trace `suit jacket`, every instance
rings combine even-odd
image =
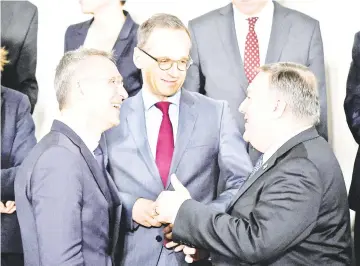
[[[213,100],[196,93],[183,90],[180,97],[178,131],[170,172],[175,173],[181,182],[185,185],[196,200],[209,204],[214,208],[225,211],[232,198],[251,170],[251,163],[245,149],[244,142],[231,115],[226,103]],[[120,265],[180,265],[185,264],[184,257],[181,253],[175,255],[174,252],[163,247],[163,228],[147,228],[137,225],[132,220],[132,209],[135,201],[141,197],[155,201],[158,196],[164,189],[159,172],[149,146],[146,128],[144,106],[141,92],[134,97],[127,99],[123,104],[121,110],[121,124],[105,133],[105,138],[107,145],[107,152],[108,169],[118,188],[124,206],[127,230],[124,237],[123,252]],[[225,186],[225,191],[217,191],[218,180],[224,180]],[[173,189],[169,178],[166,187],[167,191]]]
[[[93,155],[78,136],[67,125],[55,120],[51,130],[35,147],[24,161],[18,172],[15,182],[15,192],[18,217],[21,230],[24,253],[25,265],[33,266],[48,265],[112,265],[112,258],[116,243],[120,224],[121,204],[114,184],[101,170]]]
[[[124,87],[130,96],[134,96],[142,88],[142,80],[141,71],[134,65],[133,58],[134,49],[137,44],[137,31],[139,26],[135,23],[128,12],[124,11],[126,19],[113,48],[115,62],[118,69],[123,78],[124,83]],[[84,44],[88,31],[94,19],[92,19],[87,21],[69,26],[65,35],[65,52],[77,49]]]
[[[352,61],[349,72],[347,82],[346,98],[345,99],[344,106],[347,122],[351,132],[356,142],[360,145],[360,31],[355,35],[354,42],[352,52]],[[360,150],[358,150],[355,161],[354,165],[352,182],[349,193],[349,202],[350,208],[356,211],[360,211]]]
[[[14,182],[16,173],[19,166],[30,151],[36,145],[35,130],[35,126],[30,113],[30,104],[28,98],[24,94],[5,87],[1,87],[1,174],[1,199],[4,203],[9,200],[15,201],[14,188]],[[22,253],[20,230],[16,213],[10,214],[1,214],[1,253]]]
[[[1,1],[1,45],[4,46],[9,53],[8,58],[10,62],[4,68],[4,70],[1,74],[1,85],[12,88],[25,94],[29,97],[31,108],[31,114],[33,111],[37,101],[38,91],[38,84],[35,76],[37,60],[37,43],[38,21],[38,14],[37,7],[28,1]]]
[[[341,170],[337,160],[330,147],[313,127],[302,132],[288,141],[256,172],[252,175],[236,194],[226,213],[222,213],[208,208],[193,200],[186,201],[181,207],[174,223],[173,234],[174,240],[192,244],[213,251],[212,258],[214,265],[274,265],[278,266],[289,265],[351,265],[351,241],[349,215],[347,200],[347,194]]]
[[[234,15],[231,3],[225,7],[212,11],[189,22],[189,29],[192,39],[191,56],[194,62],[188,71],[184,87],[189,90],[199,92],[215,99],[227,100],[242,134],[244,130],[244,116],[238,114],[238,108],[247,95],[248,82],[244,70],[243,60],[241,57],[237,40],[234,22]],[[272,28],[265,62],[266,64],[284,61],[299,63],[309,67],[318,78],[321,110],[321,120],[317,130],[326,140],[328,136],[327,121],[327,98],[326,93],[324,60],[322,40],[320,31],[319,22],[306,15],[291,9],[286,8],[274,1],[274,11]],[[258,157],[250,153],[254,162]]]

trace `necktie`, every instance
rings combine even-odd
[[[174,143],[173,130],[171,122],[169,115],[169,110],[170,102],[159,102],[154,105],[161,111],[163,115],[162,120],[159,131],[157,144],[156,151],[156,164],[158,168],[164,187],[166,187],[167,182],[169,174],[174,148]]]
[[[244,66],[245,73],[249,83],[250,84],[257,74],[257,68],[260,67],[260,63],[259,46],[258,39],[254,27],[255,29],[255,24],[258,19],[258,17],[247,18],[249,25],[249,30],[246,39],[245,45]]]
[[[258,160],[253,169],[249,177],[249,178],[255,174],[261,167],[263,163],[263,155],[261,155]]]

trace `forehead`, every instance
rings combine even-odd
[[[98,76],[102,77],[107,76],[111,77],[119,75],[119,73],[114,63],[109,59],[104,57],[98,56],[94,56],[87,58],[81,62],[78,68],[78,72],[80,76],[85,77],[94,77]]]
[[[247,90],[248,94],[253,94],[257,92],[260,93],[264,93],[268,87],[269,85],[269,74],[260,71],[249,86]]]
[[[148,51],[152,53],[153,56],[159,57],[180,58],[189,56],[191,44],[190,38],[185,30],[178,29],[156,28],[151,32],[149,37],[145,46]]]

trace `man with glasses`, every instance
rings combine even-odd
[[[117,185],[124,208],[123,215],[125,227],[123,247],[117,249],[122,252],[118,265],[157,265],[161,266],[186,265],[182,252],[175,253],[184,247],[167,241],[171,236],[172,225],[162,226],[156,219],[155,200],[163,190],[172,190],[169,176],[174,173],[181,177],[181,181],[198,201],[208,204],[219,210],[225,210],[239,187],[243,184],[251,169],[251,163],[246,151],[244,142],[230,113],[228,105],[224,102],[214,100],[196,93],[181,89],[191,62],[190,55],[191,42],[188,30],[177,17],[165,14],[156,14],[141,25],[138,32],[138,45],[134,52],[134,63],[142,71],[143,85],[141,93],[125,101],[121,110],[121,125],[106,132],[105,137],[106,143],[104,151],[107,163],[107,169]],[[219,180],[224,180],[225,187],[218,187]],[[199,262],[206,265],[208,261],[204,260]]]
[[[64,54],[56,70],[55,83],[56,94],[62,116],[53,123],[51,130],[34,148],[24,161],[19,170],[15,182],[15,191],[17,210],[24,250],[25,265],[29,266],[50,265],[86,265],[109,266],[113,265],[113,257],[117,241],[122,207],[115,184],[100,168],[93,153],[103,132],[119,123],[120,107],[124,99],[128,96],[122,84],[122,78],[117,69],[110,54],[99,50],[81,48]]]

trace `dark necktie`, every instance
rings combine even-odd
[[[174,148],[174,143],[173,130],[171,122],[169,115],[169,110],[170,102],[159,102],[154,105],[161,111],[163,115],[162,120],[159,131],[157,144],[156,151],[156,164],[158,168],[164,187],[166,187],[170,169]]]
[[[249,30],[247,35],[245,44],[244,63],[244,68],[246,76],[248,80],[249,85],[258,73],[258,69],[260,65],[259,44],[257,35],[255,31],[255,24],[258,19],[258,17],[247,18],[249,25]]]

